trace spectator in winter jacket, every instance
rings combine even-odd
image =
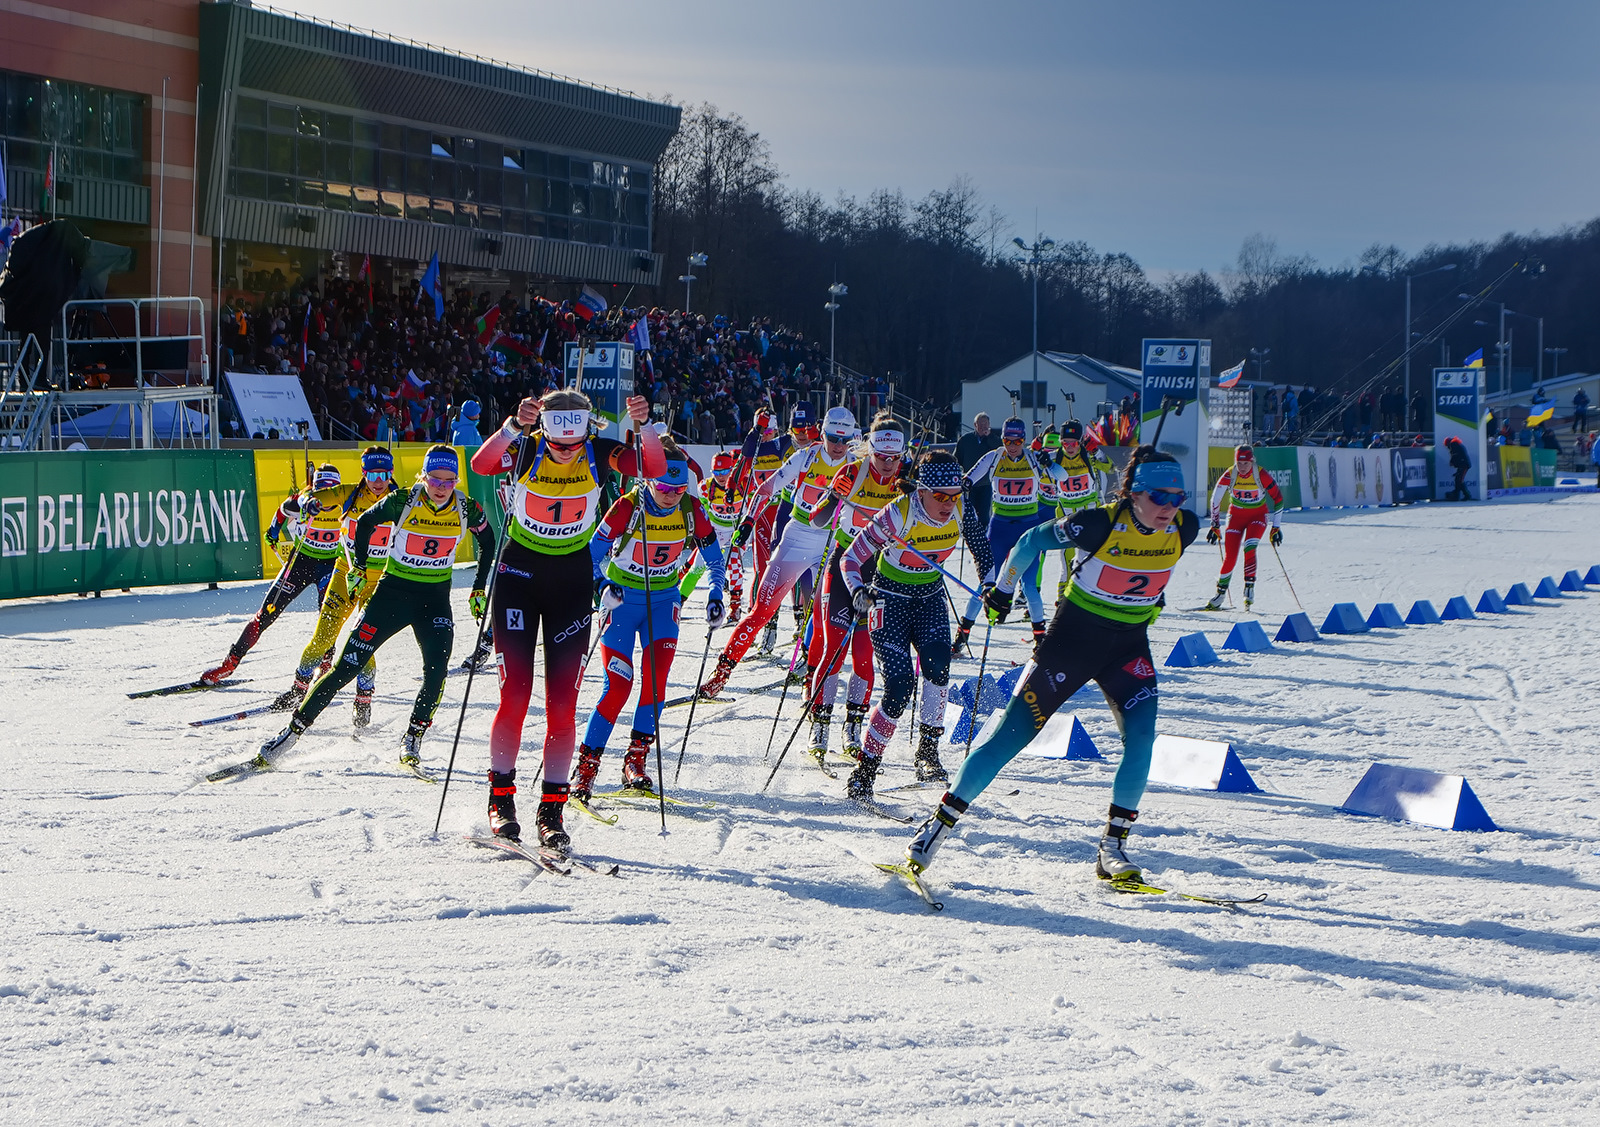
[[[462,403],[459,415],[452,427],[450,444],[473,448],[481,444],[483,440],[478,428],[478,421],[481,411],[478,403],[472,399]]]
[[[1466,474],[1473,465],[1464,445],[1459,438],[1452,436],[1445,439],[1445,446],[1448,453],[1448,461],[1454,473],[1454,488],[1446,495],[1445,500],[1455,501],[1472,499],[1465,483]]]
[[[1573,432],[1577,433],[1587,429],[1587,411],[1590,401],[1585,391],[1580,387],[1573,396],[1572,403],[1574,413],[1572,427]]]

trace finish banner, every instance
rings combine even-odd
[[[261,578],[254,458],[249,451],[176,450],[19,453],[6,455],[6,473],[0,494],[0,599],[134,587]]]

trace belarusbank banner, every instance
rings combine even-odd
[[[261,577],[254,461],[251,452],[192,450],[18,453],[3,455],[0,483],[0,598]]]
[[[1486,498],[1486,466],[1488,450],[1483,422],[1485,386],[1485,368],[1435,368],[1434,373],[1434,439],[1436,454],[1434,461],[1435,499],[1441,499],[1454,490],[1454,472],[1445,443],[1447,438],[1454,437],[1461,440],[1472,463],[1465,476],[1466,491],[1471,499],[1482,500]]]

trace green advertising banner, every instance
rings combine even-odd
[[[1530,450],[1533,483],[1534,487],[1554,487],[1556,480],[1558,451],[1536,448]]]
[[[1271,475],[1282,493],[1285,508],[1294,509],[1302,507],[1298,453],[1296,447],[1262,447],[1255,448],[1256,463]]]
[[[0,598],[82,592],[126,587],[261,578],[253,453],[246,451],[129,451],[19,453],[0,456],[6,472],[0,495]]]

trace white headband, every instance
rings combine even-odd
[[[868,443],[874,453],[882,455],[898,455],[903,454],[905,447],[905,437],[902,431],[896,430],[878,430],[868,433]]]
[[[541,412],[540,425],[545,437],[560,440],[587,439],[589,434],[590,410],[580,409],[545,410]]]

